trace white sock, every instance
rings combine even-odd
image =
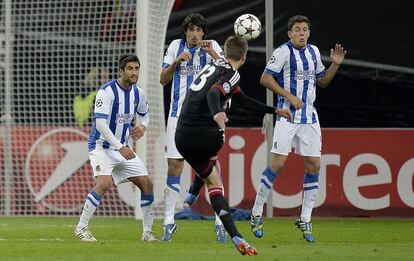
[[[150,231],[152,231],[152,227],[154,219],[153,206],[154,199],[154,195],[153,194],[147,195],[141,194],[141,209],[143,216],[142,225],[143,223],[143,232]]]
[[[272,190],[273,186],[273,184],[278,174],[273,172],[269,166],[263,171],[263,172],[261,177],[259,190],[257,192],[254,205],[252,209],[252,215],[255,216],[262,216],[263,211],[263,207],[267,200],[269,194]]]
[[[319,174],[315,174],[305,173],[304,182],[304,184],[303,189],[304,187],[303,198],[301,216],[302,221],[307,223],[311,221],[311,216],[312,212],[316,199],[319,188]]]
[[[97,194],[93,189],[87,196],[85,202],[79,222],[77,226],[77,227],[81,228],[87,226],[88,226],[89,221],[93,215],[95,211],[99,205],[102,198],[101,196]]]
[[[165,209],[164,214],[164,225],[169,224],[175,223],[174,217],[176,204],[177,201],[179,196],[180,186],[180,178],[178,175],[177,177],[173,176],[174,177],[167,177],[167,187],[164,192],[164,205]]]

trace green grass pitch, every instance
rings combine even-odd
[[[348,260],[414,260],[414,220],[400,219],[359,219],[345,218],[341,219],[325,218],[314,218],[313,226],[316,243],[312,244],[305,242],[300,232],[294,225],[294,218],[285,218],[265,219],[264,226],[264,236],[261,240],[254,238],[249,229],[250,225],[248,221],[236,222],[237,226],[248,242],[257,248],[259,254],[255,257],[243,257],[236,250],[231,243],[221,244],[216,242],[213,227],[214,221],[198,221],[178,220],[178,232],[171,242],[141,242],[141,222],[133,219],[119,219],[93,218],[90,224],[90,229],[99,242],[95,243],[86,243],[78,241],[73,234],[74,226],[77,222],[77,218],[64,218],[2,217],[0,221],[0,260],[85,260],[89,261],[96,260],[197,260],[238,260],[242,257],[256,260]],[[155,220],[154,231],[159,238],[162,233],[162,220]]]

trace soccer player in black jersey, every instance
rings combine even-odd
[[[225,110],[230,99],[237,99],[247,108],[257,111],[269,113],[276,113],[283,117],[291,117],[290,110],[275,109],[245,95],[239,86],[240,76],[237,70],[245,63],[248,46],[247,41],[237,36],[231,36],[226,41],[224,47],[225,59],[219,59],[204,67],[192,84],[187,92],[177,125],[175,140],[178,151],[203,180],[207,187],[211,203],[214,210],[220,217],[235,246],[242,255],[257,255],[256,249],[250,245],[246,241],[238,231],[231,217],[229,204],[223,196],[220,174],[214,165],[214,161],[225,140],[225,125],[228,120]]]

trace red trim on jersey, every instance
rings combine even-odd
[[[224,97],[226,94],[221,83],[223,82],[223,76],[220,76],[220,78],[217,82],[213,84],[211,88],[217,88],[223,95]]]
[[[216,83],[210,88],[217,88],[223,95],[224,97],[226,94],[224,90],[222,85],[217,83]]]
[[[238,87],[234,88],[232,93],[234,94],[242,92],[241,91],[241,90],[240,86],[236,86]]]

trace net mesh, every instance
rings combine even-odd
[[[0,215],[60,215],[77,216],[87,194],[95,186],[87,152],[87,140],[92,122],[93,103],[97,88],[104,83],[117,77],[117,62],[119,55],[127,53],[136,53],[136,0],[97,1],[93,0],[66,0],[62,1],[48,0],[29,1],[25,0],[12,0],[11,5],[11,17],[6,17],[6,1],[2,1],[0,17],[0,114],[2,121],[0,128],[0,167],[4,175],[0,175]],[[151,30],[141,36],[148,40],[157,54],[143,66],[148,66],[149,79],[157,84],[163,54],[165,29],[169,17],[171,1],[148,1]],[[162,99],[162,88],[158,86],[146,86],[147,94],[151,110],[151,122],[147,139],[147,160],[150,173],[155,173],[155,162],[161,161],[155,157],[155,146],[164,132],[164,115]],[[105,196],[95,215],[111,217],[133,216],[136,203],[132,184],[125,184],[111,189]],[[5,23],[6,19],[11,19],[11,53],[6,54],[5,43],[6,28]],[[6,68],[10,69],[11,83],[8,87],[4,81],[7,72]],[[11,102],[7,102],[5,88],[9,88]],[[11,120],[8,124],[5,113],[11,110]],[[5,63],[5,55],[11,55],[10,65]]]

